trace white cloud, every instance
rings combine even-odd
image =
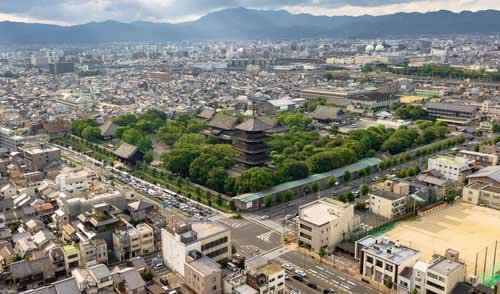
[[[284,9],[294,13],[309,13],[317,15],[361,15],[365,14],[376,15],[388,14],[398,12],[424,12],[445,9],[454,11],[492,9],[500,9],[500,0],[0,0],[0,20],[5,20],[62,24],[79,24],[94,21],[114,20],[126,22],[141,20],[159,22],[182,22],[196,19],[207,13],[226,8],[240,6],[265,9]]]

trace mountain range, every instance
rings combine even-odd
[[[425,35],[464,34],[493,34],[500,33],[500,11],[486,10],[475,12],[466,11],[458,13],[443,10],[425,13],[400,13],[378,16],[316,16],[308,14],[292,14],[283,10],[257,10],[242,8],[233,8],[211,13],[194,21],[174,24],[168,23],[138,22],[124,23],[115,21],[93,22],[81,25],[67,26],[13,22],[0,22],[0,44],[63,44],[121,42],[156,42],[190,40],[255,40],[313,38],[366,38],[389,37],[409,37]]]

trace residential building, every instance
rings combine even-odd
[[[79,242],[80,258],[81,264],[83,267],[87,267],[90,265],[101,263],[106,265],[108,262],[108,257],[107,246],[106,242],[102,239],[98,238]]]
[[[428,263],[419,260],[414,266],[405,268],[399,276],[397,286],[396,284],[397,293],[402,294],[410,294],[415,292],[419,294],[435,293],[436,294],[446,294],[451,293],[457,284],[464,282],[466,270],[466,267],[464,263],[459,261],[459,256],[458,252],[452,249],[447,249],[445,256],[435,255],[432,260]]]
[[[45,285],[54,281],[55,279],[55,275],[53,270],[51,261],[47,255],[43,256],[39,256],[32,258],[29,260],[23,260],[16,262],[10,264],[9,269],[11,276],[12,281],[15,286],[17,290],[23,290],[31,288],[37,288]]]
[[[173,270],[184,276],[184,264],[188,253],[193,250],[196,250],[215,261],[220,262],[228,260],[231,254],[231,238],[230,229],[218,223],[209,221],[194,222],[190,222],[180,217],[169,216],[167,219],[167,224],[166,228],[161,230],[162,254],[165,264]]]
[[[106,265],[100,264],[89,267],[86,269],[74,269],[71,273],[74,278],[81,293],[90,294],[96,293],[109,294],[113,294],[113,279],[111,273]]]
[[[140,200],[133,202],[129,203],[128,206],[128,211],[130,215],[132,220],[137,222],[145,220],[148,214],[152,212],[154,209],[154,205],[144,200],[140,199]]]
[[[114,282],[114,289],[116,293],[123,294],[146,294],[146,286],[145,282],[136,268],[131,267],[127,267],[122,269],[115,268],[112,273],[112,275]]]
[[[66,167],[62,169],[60,174],[56,176],[55,181],[61,191],[73,191],[77,190],[81,191],[88,190],[90,185],[92,181],[95,176],[95,172],[87,170],[83,168],[74,168]]]
[[[493,155],[500,156],[500,142],[497,142],[499,143],[488,145],[480,145],[479,150],[480,153],[484,153]]]
[[[23,153],[24,163],[30,171],[41,171],[52,163],[57,162],[61,160],[61,151],[59,148],[46,146],[39,146],[41,147],[31,148],[30,147],[24,148],[25,147],[19,148],[19,151]]]
[[[21,294],[38,294],[42,293],[61,294],[77,294],[81,293],[78,287],[74,278],[70,277],[65,279],[53,282],[46,286],[43,286],[39,288],[28,290],[24,292],[21,292]]]
[[[80,266],[80,250],[74,245],[66,245],[62,247],[62,248],[64,259],[65,267],[67,272],[69,273],[72,269]]]
[[[463,157],[454,157],[448,156],[440,155],[428,159],[428,170],[436,170],[442,174],[445,179],[455,181],[462,181],[464,177],[464,172],[469,169],[469,163],[467,159]]]
[[[421,255],[419,252],[411,248],[401,245],[398,241],[394,242],[383,236],[376,237],[372,236],[366,236],[355,243],[355,256],[360,262],[360,273],[363,278],[380,283],[390,280],[394,285],[398,285],[398,277],[406,267],[413,267]]]
[[[249,286],[258,291],[259,294],[285,294],[285,270],[279,266],[275,264],[271,263],[266,263],[262,264],[259,261],[255,266],[251,265],[247,266],[246,282]]]
[[[395,193],[390,191],[378,190],[373,190],[368,193],[369,201],[369,210],[373,213],[381,216],[389,220],[397,219],[406,215],[407,210],[408,206],[408,195],[403,195]]]
[[[197,294],[222,294],[222,273],[221,266],[210,258],[202,255],[200,251],[194,250],[189,252],[184,266],[184,278],[186,286],[187,286]]]
[[[354,209],[353,205],[328,198],[324,198],[301,206],[299,208],[299,234],[298,238],[299,246],[303,247],[315,252],[319,252],[320,248],[324,248],[327,252],[333,250],[336,244],[350,237],[351,232],[354,230]]]
[[[145,223],[141,223],[134,227],[129,227],[125,229],[121,230],[116,230],[113,234],[113,247],[116,257],[121,261],[127,260],[130,258],[151,253],[154,252],[155,247],[154,240],[154,231],[152,227]]]

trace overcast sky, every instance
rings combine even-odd
[[[193,20],[211,12],[232,7],[243,7],[261,9],[283,9],[293,13],[309,13],[317,15],[360,15],[365,14],[378,15],[399,12],[424,12],[445,9],[455,11],[493,9],[500,10],[500,0],[0,0],[0,21],[9,20],[13,21],[36,22],[66,25],[79,24],[94,21],[115,20],[125,22],[129,22],[138,20],[160,22],[180,22]]]

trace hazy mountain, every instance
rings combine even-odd
[[[211,13],[195,21],[176,24],[143,22],[123,23],[114,21],[98,22],[66,27],[53,25],[6,22],[0,22],[0,43],[30,44],[39,43],[85,43],[139,41],[161,41],[211,39],[283,39],[323,37],[379,37],[479,33],[500,33],[500,11],[488,10],[476,12],[453,13],[448,11],[441,11],[425,13],[399,13],[390,15],[353,17],[349,16],[315,16],[307,14],[291,14],[283,10],[273,11],[256,10],[241,8],[234,8]]]

